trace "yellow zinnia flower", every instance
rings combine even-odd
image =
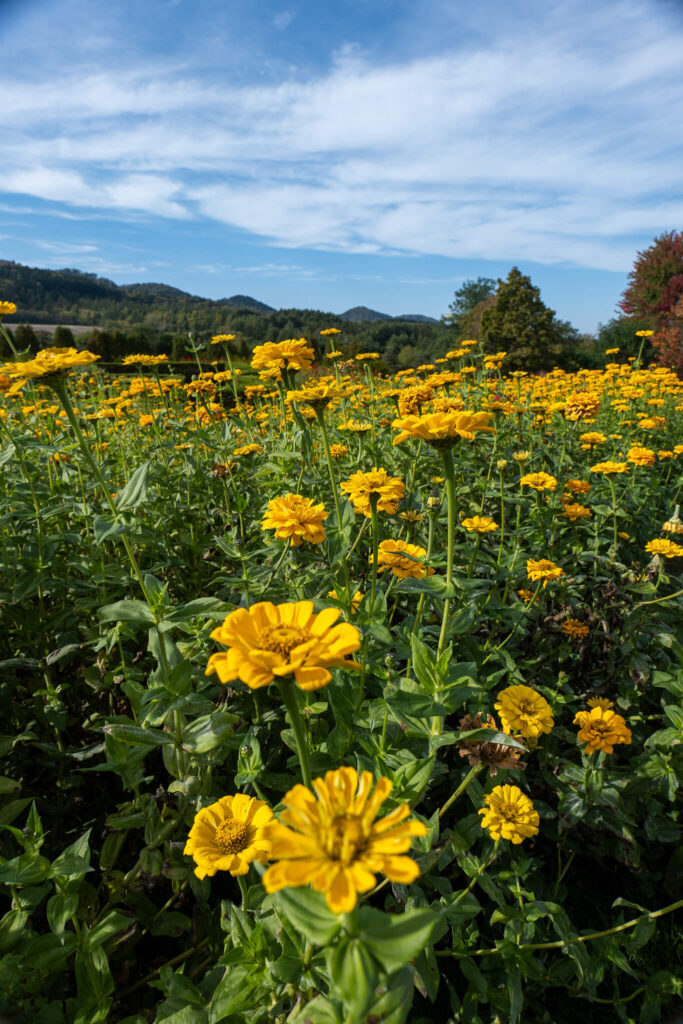
[[[393,440],[393,444],[397,445],[410,438],[422,439],[434,447],[450,447],[459,439],[474,440],[477,433],[484,432],[495,432],[493,427],[487,425],[493,417],[489,412],[459,411],[430,413],[422,416],[412,415],[392,421],[392,426],[401,431]]]
[[[608,475],[624,473],[628,473],[630,469],[627,463],[611,461],[605,461],[590,467],[590,472],[603,475]]]
[[[655,452],[648,448],[637,445],[633,445],[629,450],[627,454],[628,460],[637,466],[650,466],[654,464],[656,460]]]
[[[462,520],[461,526],[468,531],[483,534],[497,530],[500,528],[491,517],[485,516],[480,516],[476,516]]]
[[[183,852],[193,857],[196,863],[195,874],[200,879],[215,875],[217,871],[227,871],[234,876],[241,876],[247,873],[252,862],[256,861],[266,864],[271,844],[265,835],[265,827],[273,820],[273,812],[265,802],[244,794],[239,793],[233,796],[225,796],[215,803],[200,810],[196,815]]]
[[[587,744],[586,753],[591,754],[598,750],[612,754],[614,745],[619,743],[630,744],[632,740],[632,733],[627,727],[624,719],[611,710],[600,706],[595,706],[589,711],[579,711],[573,720],[580,728],[577,737],[579,741]]]
[[[222,684],[239,679],[253,690],[263,687],[274,681],[293,675],[298,685],[305,690],[316,690],[328,684],[332,678],[328,667],[360,668],[356,662],[346,660],[346,656],[360,648],[360,632],[348,623],[335,624],[340,615],[340,610],[328,608],[315,615],[313,611],[313,601],[275,605],[270,602],[260,602],[247,609],[239,608],[226,617],[222,625],[211,632],[211,637],[230,649],[210,656],[205,675],[217,674]]]
[[[683,555],[683,546],[667,539],[656,539],[649,542],[645,546],[645,550],[654,555],[658,555],[667,558],[677,557]]]
[[[301,546],[302,539],[313,544],[321,543],[325,538],[325,531],[322,523],[329,516],[322,503],[316,504],[310,499],[297,494],[289,493],[283,497],[272,499],[262,520],[262,530],[274,529],[276,539],[290,539],[293,547]]]
[[[573,639],[581,639],[589,635],[590,630],[588,626],[579,620],[573,618],[569,618],[561,625],[562,631]]]
[[[479,809],[478,813],[483,816],[480,825],[488,830],[493,840],[508,839],[514,844],[519,844],[525,839],[537,835],[539,831],[539,814],[535,811],[532,801],[515,785],[501,785],[494,788],[491,793],[484,797],[485,807]]]
[[[555,477],[544,472],[535,472],[537,473],[526,474],[520,478],[520,485],[525,486],[529,486],[538,491],[543,491],[547,490],[554,491],[557,486],[558,481]]]
[[[312,781],[314,792],[302,785],[296,785],[282,798],[286,808],[281,817],[283,824],[273,821],[266,833],[271,842],[271,859],[275,861],[263,875],[263,884],[269,894],[287,887],[299,887],[311,884],[315,890],[325,894],[328,906],[333,913],[349,913],[356,907],[358,892],[367,892],[375,886],[377,873],[383,873],[392,883],[409,884],[419,876],[419,866],[407,855],[412,837],[427,835],[427,827],[417,819],[406,820],[410,814],[410,807],[404,802],[383,819],[375,821],[379,808],[391,792],[392,782],[383,776],[378,780],[373,792],[373,777],[369,771],[363,771],[360,777],[353,767],[342,767]]]
[[[411,578],[420,578],[434,574],[435,570],[431,568],[427,570],[421,562],[426,556],[426,549],[420,546],[411,544],[398,540],[387,540],[381,542],[378,547],[378,573],[390,568],[393,575],[402,579]],[[372,565],[372,554],[369,559]]]
[[[548,582],[559,578],[565,574],[563,569],[550,560],[546,559],[537,560],[527,559],[527,574],[529,579],[535,582],[542,580],[544,589]]]
[[[8,301],[0,301],[0,319],[8,315],[14,314],[17,309],[16,304]]]
[[[518,733],[524,738],[535,738],[552,730],[554,723],[551,707],[545,698],[531,687],[524,685],[513,685],[501,691],[494,706],[499,714],[505,733]]]
[[[0,370],[6,373],[17,381],[23,381],[35,378],[44,378],[46,383],[70,369],[88,366],[101,357],[87,351],[80,352],[72,347],[51,347],[39,351],[34,359],[24,362],[17,362],[3,365]]]
[[[593,516],[590,508],[579,503],[571,502],[567,502],[565,505],[561,515],[573,522],[581,518],[589,518]]]
[[[254,370],[275,371],[291,369],[296,370],[308,370],[312,364],[315,354],[313,349],[308,344],[305,338],[299,339],[290,339],[277,343],[269,342],[254,348],[251,365]]]
[[[371,498],[375,495],[377,502],[377,509],[394,515],[397,510],[399,501],[404,497],[405,487],[400,477],[390,477],[385,470],[374,467],[370,472],[356,472],[346,481],[340,483],[341,490],[348,494],[355,511],[362,514],[367,518],[371,518]]]

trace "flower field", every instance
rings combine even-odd
[[[354,1024],[667,1022],[683,997],[681,793],[683,722],[683,382],[671,370],[613,358],[602,371],[505,374],[505,353],[482,355],[470,340],[434,363],[387,377],[376,371],[376,352],[349,357],[331,329],[321,362],[305,338],[256,346],[249,367],[260,383],[243,385],[226,336],[217,336],[191,380],[171,375],[163,357],[128,357],[120,373],[105,373],[87,352],[52,348],[0,367],[1,579],[0,1014],[19,1024]]]

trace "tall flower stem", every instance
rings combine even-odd
[[[341,530],[342,520],[337,481],[330,449],[329,439],[323,410],[318,408],[315,412],[320,428],[328,470],[337,520],[338,529]],[[347,558],[345,557],[342,563],[346,593],[346,610],[350,618],[352,611],[352,593]]]
[[[479,762],[473,766],[457,788],[444,804],[439,811],[437,816],[441,819],[467,788],[473,779],[482,771],[485,766],[483,762]]]
[[[449,589],[452,582],[453,572],[454,539],[456,506],[454,465],[451,447],[440,450],[444,469],[447,503],[447,553],[446,582]],[[445,598],[441,628],[437,652],[437,659],[441,654],[445,645],[450,607],[450,589]]]
[[[371,513],[372,533],[372,568],[371,585],[370,608],[370,618],[373,615],[376,592],[378,569],[379,526],[377,511],[378,499],[378,493],[372,492],[369,497]]]
[[[298,705],[295,684],[291,679],[282,679],[277,682],[285,705],[294,736],[304,785],[311,789],[311,777],[306,737]]]

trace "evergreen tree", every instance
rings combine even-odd
[[[465,327],[467,317],[475,307],[495,293],[496,283],[493,279],[479,276],[476,280],[468,278],[454,294],[454,300],[449,306],[450,312],[444,316],[443,320],[452,325],[462,336],[462,331]]]
[[[39,347],[37,336],[31,325],[22,323],[17,326],[14,335],[14,342],[18,352],[36,352]]]
[[[55,330],[52,342],[53,346],[58,347],[74,347],[74,337],[72,331],[67,327],[60,325],[58,325]]]
[[[549,370],[558,364],[568,340],[566,325],[556,320],[555,313],[542,302],[539,289],[534,286],[529,278],[513,266],[505,282],[499,279],[495,305],[484,312],[481,318],[481,331],[479,339],[485,352],[507,351],[506,370],[524,370],[528,371]]]

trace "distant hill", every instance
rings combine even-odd
[[[395,320],[408,322],[429,323],[438,323],[436,319],[428,316],[417,314],[407,314],[394,317],[369,308],[364,306],[356,306],[339,315],[339,319],[346,322],[361,323],[370,323],[374,322]]]

